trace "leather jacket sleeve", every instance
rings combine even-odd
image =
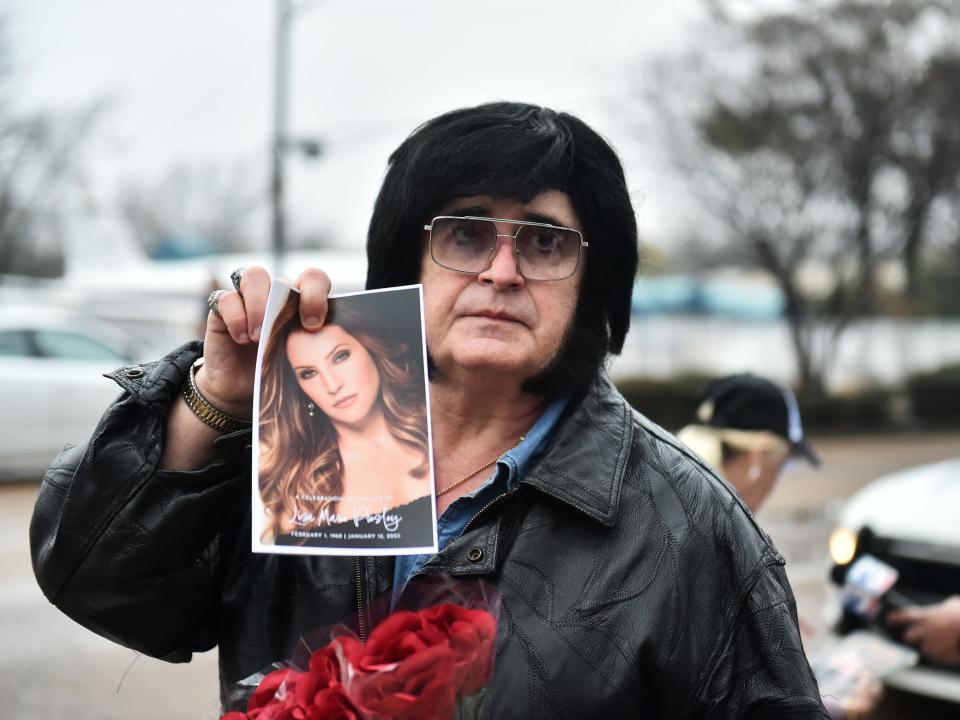
[[[65,448],[44,475],[29,531],[34,571],[42,591],[53,604],[82,625],[125,646],[168,661],[188,662],[192,652],[210,649],[217,643],[217,621],[224,556],[233,551],[220,540],[224,525],[241,523],[247,486],[237,482],[237,463],[244,460],[243,444],[249,443],[249,431],[221,438],[216,443],[222,459],[194,472],[157,471],[169,409],[191,362],[199,355],[199,343],[190,343],[154,364],[118,370],[111,375],[125,391],[109,408],[87,442]]]
[[[744,599],[732,622],[706,687],[704,707],[709,708],[704,717],[733,717],[760,720],[783,718],[827,718],[810,667],[803,650],[794,600],[782,564],[778,562],[766,566]]]

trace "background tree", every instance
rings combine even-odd
[[[908,276],[917,271],[915,259],[929,237],[947,226],[932,222],[938,200],[956,189],[960,156],[955,144],[957,84],[948,80],[958,56],[955,44],[960,5],[936,0],[838,0],[789,4],[772,13],[756,3],[710,2],[713,42],[702,42],[696,50],[661,63],[646,95],[656,109],[666,149],[711,217],[722,240],[771,276],[783,291],[800,386],[809,391],[822,391],[823,374],[845,327],[875,310],[877,266],[883,261],[903,257]],[[832,273],[826,294],[816,298],[804,291],[803,272],[815,260]],[[915,261],[905,260],[911,247]]]
[[[193,243],[197,251],[233,252],[253,249],[265,244],[255,242],[252,229],[256,224],[251,222],[265,207],[265,191],[261,174],[251,170],[246,163],[182,163],[173,165],[155,180],[128,180],[120,194],[119,205],[120,214],[136,241],[150,254],[156,253],[162,245]]]
[[[903,104],[899,109],[890,143],[890,160],[896,170],[902,174],[906,191],[902,214],[903,240],[902,257],[907,281],[906,290],[909,299],[919,299],[923,271],[921,251],[924,245],[950,234],[957,238],[955,225],[937,221],[937,202],[949,201],[955,208],[960,181],[960,30],[954,22],[946,28],[952,48],[942,51],[930,59],[904,93]]]
[[[29,113],[18,110],[13,102],[4,27],[0,20],[0,274],[56,276],[63,272],[64,215],[89,201],[85,191],[84,150],[94,135],[104,108],[103,103],[95,103],[81,109],[61,112],[39,111]]]

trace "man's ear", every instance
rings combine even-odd
[[[750,483],[755,483],[761,478],[763,470],[764,453],[758,449],[751,449],[747,451],[748,457],[748,461],[747,478]]]

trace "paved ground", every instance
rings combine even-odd
[[[176,719],[205,720],[218,718],[216,652],[198,656],[188,665],[171,665],[137,654],[108,642],[68,620],[48,603],[34,584],[27,547],[28,524],[37,484],[0,486],[0,565],[4,570],[0,586],[0,717],[21,720],[164,720]],[[826,463],[819,474],[801,468],[784,479],[759,517],[788,559],[789,572],[804,617],[816,628],[822,626],[820,610],[826,596],[826,541],[841,500],[880,474],[922,462],[960,455],[960,432],[911,436],[818,439],[815,443]],[[957,709],[894,693],[888,694],[880,715],[881,720],[957,718]]]
[[[133,653],[90,632],[65,617],[44,599],[33,578],[28,549],[28,523],[38,484],[0,486],[0,566],[5,570],[0,585],[0,717],[21,720],[214,720],[219,717],[216,652],[198,656],[188,665],[173,665]]]

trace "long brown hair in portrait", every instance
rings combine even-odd
[[[334,514],[336,502],[330,498],[342,495],[342,464],[335,428],[318,408],[310,417],[307,397],[300,388],[286,353],[287,338],[295,330],[302,329],[299,320],[299,294],[292,294],[274,322],[264,355],[261,383],[259,488],[268,521],[261,538],[264,543],[289,530],[281,528],[281,520],[295,515],[320,517],[322,509]],[[405,344],[375,335],[368,319],[351,306],[349,297],[331,301],[325,323],[338,325],[355,338],[368,350],[380,374],[380,398],[390,432],[398,441],[419,451],[423,460],[412,473],[415,478],[425,478],[429,471],[426,411],[423,393],[422,369],[417,373]]]

